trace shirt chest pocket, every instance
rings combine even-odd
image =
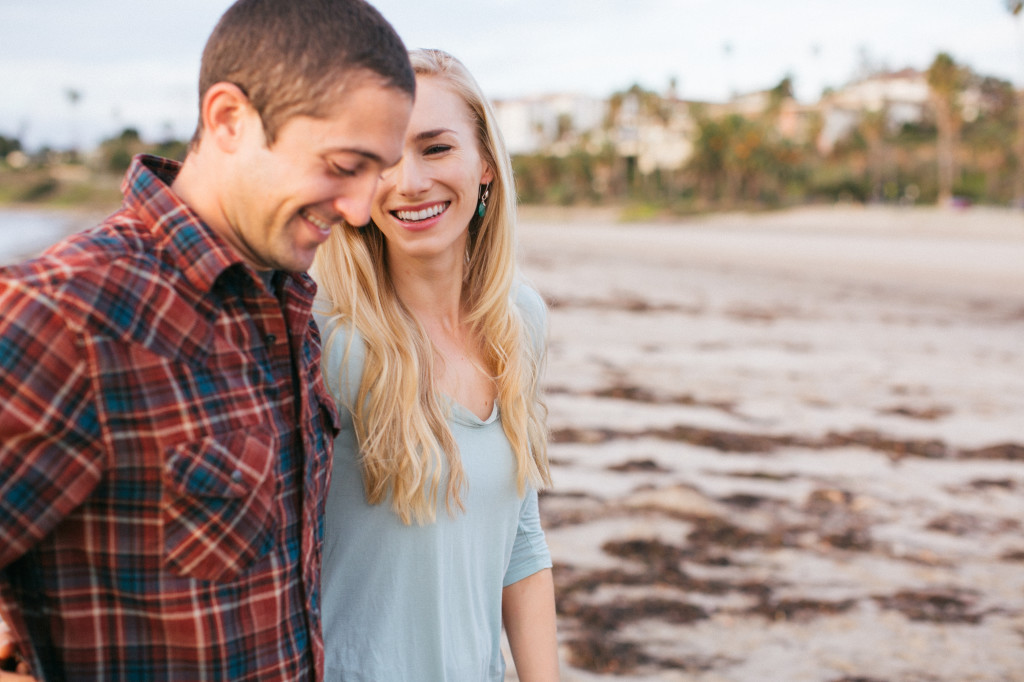
[[[266,428],[254,427],[244,430],[179,444],[168,451],[163,470],[164,491],[161,507],[161,520],[164,563],[174,572],[187,577],[210,581],[231,580],[247,570],[253,563],[267,554],[273,545],[277,526],[274,512],[277,478],[274,474],[277,456],[277,439]]]

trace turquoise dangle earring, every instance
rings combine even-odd
[[[482,218],[485,214],[486,210],[486,201],[489,197],[489,184],[484,186],[477,209],[477,213],[478,217]]]

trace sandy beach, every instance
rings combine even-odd
[[[552,332],[547,375],[555,487],[542,495],[541,508],[555,565],[564,682],[639,680],[707,682],[1000,682],[1024,680],[1024,215],[993,209],[942,210],[841,207],[622,225],[603,212],[524,211],[521,237],[524,272],[550,303]]]
[[[814,208],[768,214],[716,216],[663,224],[619,224],[600,214],[582,219],[526,212],[522,232],[525,271],[551,305],[551,346],[548,371],[555,485],[540,503],[555,563],[564,681],[637,680],[843,682],[1024,681],[1024,214],[987,209]]]

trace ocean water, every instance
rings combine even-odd
[[[90,224],[90,220],[79,212],[31,209],[0,209],[0,264],[8,264],[33,255],[43,250],[67,234]]]

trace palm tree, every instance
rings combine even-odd
[[[876,201],[883,199],[883,187],[885,170],[888,165],[887,161],[889,105],[886,101],[878,110],[864,112],[861,117],[858,128],[867,146],[867,160],[869,187],[869,196],[871,200]]]
[[[1017,92],[1016,98],[1017,138],[1015,142],[1016,168],[1014,180],[1014,205],[1024,208],[1024,94]],[[1021,14],[1024,9],[1024,0],[1004,0],[1004,5],[1007,10],[1019,24]]]
[[[959,143],[959,134],[963,123],[960,100],[960,96],[965,84],[965,69],[957,64],[948,53],[939,53],[927,71],[927,79],[935,112],[938,131],[937,154],[938,176],[938,200],[940,205],[948,205],[951,199],[956,176],[956,156]]]
[[[76,114],[78,105],[82,98],[82,91],[69,87],[65,89],[65,95],[69,103],[72,113],[71,138],[71,147],[70,151],[73,159],[77,159],[79,143],[78,134],[77,118]]]

